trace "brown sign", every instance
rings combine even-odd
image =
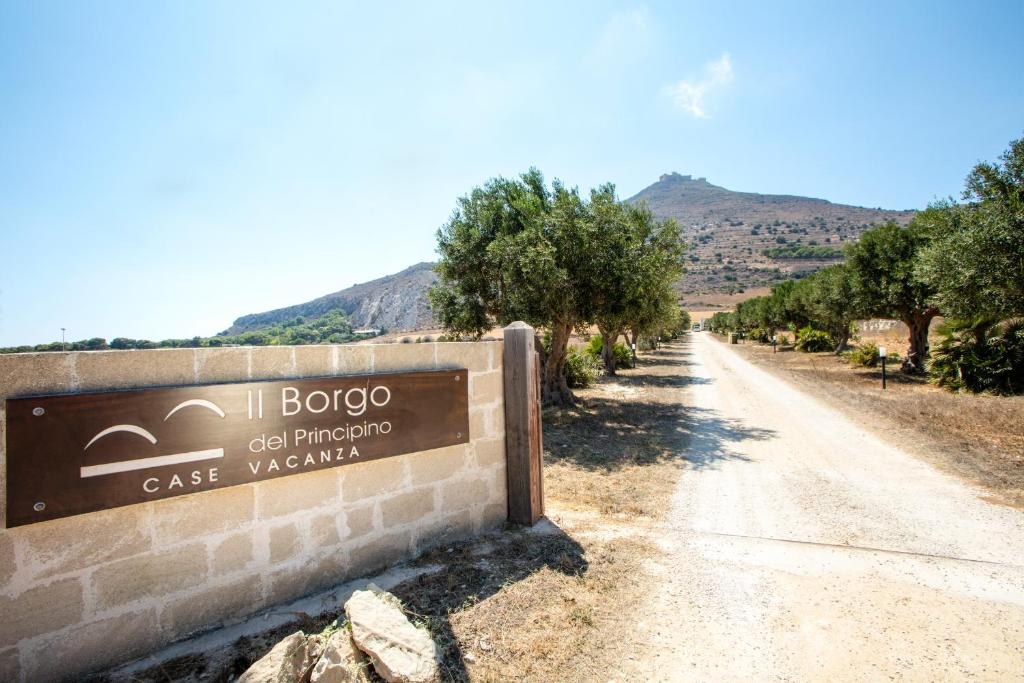
[[[469,442],[467,370],[455,370],[196,386],[14,399],[6,400],[7,454],[7,527],[12,527],[88,512]]]

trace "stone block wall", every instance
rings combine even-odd
[[[196,632],[228,623],[414,556],[431,545],[501,525],[507,513],[501,342],[148,350],[0,355],[0,398],[157,386],[458,368],[469,369],[470,443],[71,517],[0,531],[0,681],[44,681],[71,677],[126,661]],[[6,481],[2,482],[0,514],[5,507]],[[0,432],[5,424],[0,406]],[[0,449],[0,466],[7,460]]]

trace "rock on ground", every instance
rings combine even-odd
[[[347,629],[343,628],[331,634],[324,645],[322,654],[313,669],[310,680],[311,683],[363,683],[369,679],[366,675],[369,664],[362,652],[357,649],[352,641],[351,635]]]
[[[315,647],[302,632],[299,631],[290,635],[274,646],[269,653],[255,663],[238,678],[238,683],[298,683],[308,680],[308,674],[315,661]]]
[[[389,594],[367,590],[355,592],[345,605],[345,610],[352,627],[352,639],[357,647],[369,656],[377,673],[390,683],[426,683],[439,677],[435,644],[427,633],[410,623],[398,605],[396,599]]]

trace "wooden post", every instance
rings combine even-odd
[[[514,523],[532,526],[543,516],[542,466],[543,451],[540,400],[540,360],[535,349],[535,333],[533,328],[523,322],[515,322],[504,329],[504,391],[508,500],[508,520]]]

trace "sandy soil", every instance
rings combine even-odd
[[[826,405],[756,367],[705,334],[691,335],[687,411],[706,426],[683,431],[681,448],[687,463],[659,538],[664,554],[647,562],[647,571],[658,580],[647,601],[632,613],[641,655],[618,680],[1024,680],[1024,512],[985,501],[983,492],[886,443]]]

